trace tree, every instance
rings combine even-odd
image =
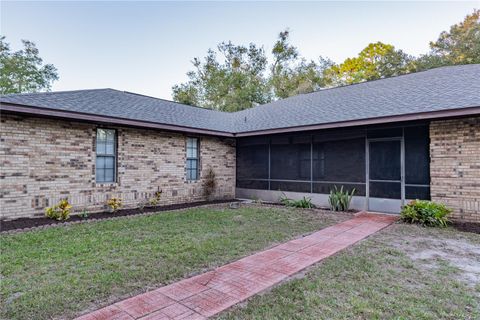
[[[449,32],[443,30],[436,42],[430,42],[430,53],[422,56],[417,60],[417,68],[421,70],[428,69],[440,66],[451,65],[480,63],[480,10],[478,9],[471,14],[466,16],[463,21],[452,26]]]
[[[346,85],[366,81],[384,78],[398,75],[414,71],[413,58],[402,51],[396,49],[393,45],[378,42],[371,43],[361,51],[357,57],[348,58],[339,65],[334,65],[325,71],[326,83],[330,86]]]
[[[189,81],[173,86],[173,99],[179,102],[224,111],[236,111],[252,107],[259,104],[267,103],[274,99],[284,98],[301,93],[311,92],[320,89],[325,83],[323,75],[324,71],[334,63],[329,60],[320,58],[318,63],[314,61],[308,61],[300,56],[297,48],[289,44],[289,31],[285,30],[280,33],[272,49],[273,63],[269,65],[263,48],[252,44],[247,47],[229,43],[222,43],[217,47],[217,51],[209,50],[203,61],[196,57],[192,62],[194,70],[187,73]],[[219,52],[224,61],[219,61],[218,54]]]
[[[251,43],[248,47],[224,42],[218,45],[217,50],[222,56],[223,61],[219,62],[217,58],[217,52],[209,50],[203,62],[197,57],[191,62],[196,69],[187,73],[189,80],[185,83],[173,86],[173,99],[178,102],[224,111],[238,111],[271,101],[268,83],[264,74],[267,67],[267,59],[263,49]]]
[[[26,40],[22,40],[23,49],[12,53],[9,44],[5,42],[5,37],[1,35],[0,40],[0,94],[21,93],[25,93],[41,91],[49,91],[51,87],[52,82],[58,79],[57,69],[51,64],[42,65],[44,61],[39,57],[39,52],[34,43]]]
[[[298,49],[289,42],[290,34],[288,30],[280,32],[272,50],[273,63],[269,66],[263,48],[252,44],[248,47],[234,45],[230,42],[220,44],[217,51],[224,55],[224,62],[218,62],[216,52],[209,50],[204,62],[197,58],[192,61],[195,70],[187,73],[189,81],[173,87],[173,97],[176,101],[208,108],[226,111],[235,111],[244,109],[273,100],[285,98],[302,93],[308,93],[328,87],[351,84],[390,77],[446,65],[473,63],[480,63],[480,10],[476,10],[471,14],[466,16],[463,22],[452,26],[449,32],[442,32],[437,41],[430,43],[431,53],[415,58],[389,44],[378,42],[369,44],[355,57],[348,58],[338,65],[320,56],[318,61],[307,60],[301,56]]]
[[[274,61],[271,67],[270,82],[273,92],[275,98],[285,98],[302,93],[308,93],[319,89],[325,85],[324,76],[323,78],[324,71],[333,65],[333,61],[319,57],[319,63],[301,58],[297,48],[293,46],[289,43],[289,31],[285,30],[280,33],[277,41],[272,50]]]
[[[293,67],[285,68],[282,71],[272,75],[270,80],[274,93],[275,98],[280,99],[300,94],[313,92],[319,90],[327,85],[326,78],[324,77],[325,71],[332,67],[334,64],[331,60],[320,57],[318,63],[312,60],[308,61],[302,58]]]

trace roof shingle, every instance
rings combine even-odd
[[[330,123],[418,113],[474,107],[480,107],[480,64],[444,67],[416,73],[341,87],[326,89],[311,93],[299,95],[235,113],[227,113],[189,106],[170,101],[112,89],[102,89],[10,95],[1,96],[0,102],[65,111],[75,112],[194,128],[235,133]]]

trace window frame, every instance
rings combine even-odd
[[[186,155],[185,172],[185,178],[187,182],[194,182],[199,180],[200,178],[200,138],[198,137],[192,136],[188,136],[186,137],[185,148]],[[189,141],[194,139],[196,142],[196,153],[195,157],[189,157],[189,149],[193,149],[194,148],[189,148]],[[188,164],[193,161],[196,163],[196,169],[192,169]],[[190,173],[195,170],[195,176],[193,179]]]
[[[118,134],[116,129],[109,128],[103,127],[97,127],[95,130],[95,182],[98,184],[113,184],[117,183],[117,179],[118,175],[117,172],[118,164],[117,166],[118,156]],[[106,150],[107,140],[105,140],[105,153],[99,153],[98,142],[98,134],[99,130],[112,131],[113,133],[113,153],[107,153]],[[105,180],[105,173],[106,167],[100,168],[104,170],[104,180],[98,180],[97,175],[97,170],[99,170],[99,166],[97,164],[97,158],[104,158],[104,159],[108,158],[113,159],[113,168],[107,168],[109,169],[113,169],[113,176],[112,180]]]

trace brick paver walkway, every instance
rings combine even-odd
[[[362,213],[351,219],[326,228],[305,237],[293,240],[226,265],[209,272],[183,280],[161,288],[121,301],[78,318],[84,320],[123,320],[140,319],[144,320],[185,319],[204,319],[220,312],[276,284],[294,274],[320,261],[386,227],[396,220],[396,216],[376,214]]]

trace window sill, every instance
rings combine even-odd
[[[116,182],[95,182],[95,186],[98,187],[114,187],[118,186],[118,183]]]

